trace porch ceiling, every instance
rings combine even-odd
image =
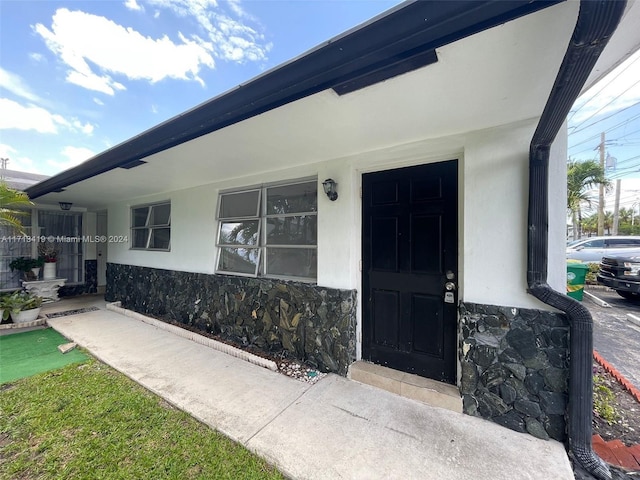
[[[92,209],[99,209],[113,202],[219,182],[248,175],[333,159],[415,141],[472,131],[539,116],[544,107],[573,29],[579,6],[578,2],[566,2],[479,33],[437,49],[439,62],[342,96],[328,89],[142,159],[147,163],[129,170],[117,168],[69,186],[61,193],[48,193],[37,199],[38,203],[69,202]],[[599,71],[601,75],[610,69],[625,49],[637,44],[638,34],[633,34],[634,42],[627,41],[611,48],[612,55],[601,58]],[[634,16],[624,19],[638,22],[638,6],[634,4]]]

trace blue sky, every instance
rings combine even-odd
[[[165,0],[49,1],[0,0],[0,158],[10,158],[7,168],[51,175],[71,167],[310,49],[398,4],[398,0],[301,0],[289,1],[267,0]]]
[[[607,171],[607,176],[615,186],[616,180],[621,179],[620,207],[629,208],[635,205],[636,213],[640,205],[640,51],[637,51],[602,80],[578,99],[568,117],[569,135],[569,157],[576,160],[599,159],[599,146],[601,142],[601,132],[605,134],[605,155],[613,158]],[[614,208],[615,189],[611,189],[605,200],[605,209],[611,212]],[[587,213],[595,212],[597,205],[597,190],[593,190],[592,209],[586,209]]]
[[[106,1],[0,0],[0,158],[9,158],[8,168],[52,175],[71,167],[308,50],[398,4],[399,0],[110,0]],[[609,172],[611,178],[623,178],[623,206],[629,206],[640,199],[640,52],[636,53],[602,82],[580,98],[569,118],[569,155],[576,159],[597,158],[601,131],[606,132],[608,154],[618,159],[617,169]]]

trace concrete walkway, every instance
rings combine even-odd
[[[480,419],[423,404],[334,375],[326,376],[313,386],[233,357],[151,325],[108,310],[101,310],[50,319],[49,324],[63,335],[89,350],[93,355],[190,414],[265,458],[286,475],[295,479],[337,479],[538,480],[572,480],[574,476],[562,444],[554,441],[543,441],[526,434],[521,434]],[[46,310],[70,310],[81,306],[62,301]]]

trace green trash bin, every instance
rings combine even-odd
[[[589,266],[585,264],[576,262],[567,262],[567,295],[579,301],[582,301],[584,292],[584,287],[586,276],[589,271]]]

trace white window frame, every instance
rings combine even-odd
[[[171,217],[172,213],[170,200],[131,206],[130,211],[130,219],[131,241],[130,248],[131,250],[154,251],[162,251],[167,252],[171,250]],[[152,239],[155,231],[162,229],[169,229],[169,240],[167,248],[159,248],[149,247],[152,243]],[[161,224],[156,224],[152,223],[154,207],[169,206],[169,214],[167,223]],[[148,208],[145,225],[134,226],[135,210],[143,209]],[[146,242],[144,247],[138,247],[134,245],[136,237],[135,232],[141,230],[148,230]]]
[[[269,219],[302,216],[306,217],[313,216],[317,217],[317,209],[318,197],[317,178],[306,178],[245,188],[240,190],[223,191],[219,193],[217,214],[218,226],[216,241],[218,256],[216,262],[216,273],[227,274],[237,276],[273,278],[306,282],[317,282],[317,264],[316,265],[316,276],[312,277],[281,275],[268,272],[268,255],[278,248],[314,250],[317,262],[317,231],[316,235],[315,244],[291,245],[267,244],[267,237],[268,231],[267,226]],[[306,183],[315,183],[316,190],[315,211],[296,212],[283,214],[267,214],[267,205],[268,191],[274,188],[305,184]],[[223,224],[237,222],[258,221],[257,241],[255,245],[220,243]],[[257,250],[255,270],[251,273],[221,269],[222,250],[226,248]],[[236,194],[248,193],[258,191],[256,210],[256,215],[222,217],[223,198]]]

